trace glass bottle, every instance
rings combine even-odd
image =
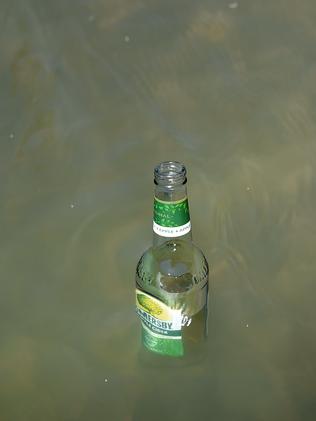
[[[138,263],[136,273],[136,300],[137,312],[140,317],[142,326],[142,341],[145,349],[149,353],[158,355],[162,357],[187,357],[199,352],[207,335],[208,264],[203,253],[192,241],[192,234],[186,184],[186,170],[183,164],[175,161],[160,162],[155,168],[154,173],[155,190],[154,205],[153,232],[153,245],[143,254]]]

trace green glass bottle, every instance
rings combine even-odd
[[[136,308],[142,324],[142,341],[145,349],[150,353],[155,353],[165,357],[184,357],[193,355],[199,352],[207,335],[208,264],[204,255],[200,249],[196,247],[192,241],[192,234],[186,184],[187,180],[185,167],[181,163],[173,161],[159,163],[155,168],[154,173],[155,189],[153,227],[153,245],[143,254],[138,263],[136,273]]]

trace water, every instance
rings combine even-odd
[[[1,5],[0,118],[0,340],[0,421],[57,420],[241,420],[314,420],[316,412],[315,350],[315,321],[316,177],[315,169],[316,103],[315,19],[316,9],[314,2],[244,0],[239,2],[108,0],[66,2],[3,0]],[[189,172],[189,191],[194,238],[211,264],[211,299],[207,358],[198,366],[164,371],[141,366],[138,358],[140,326],[134,311],[134,272],[138,258],[151,241],[152,195],[152,171],[155,164],[168,158],[185,162]]]

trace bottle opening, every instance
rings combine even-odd
[[[184,184],[187,181],[186,176],[186,170],[185,166],[181,163],[176,161],[166,161],[157,165],[154,170],[154,178],[155,184],[167,186],[172,186]]]

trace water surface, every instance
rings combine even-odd
[[[0,421],[101,420],[136,421],[149,420],[314,420],[316,415],[315,340],[316,210],[316,53],[316,4],[312,1],[177,1],[110,0],[76,1],[3,0],[1,5],[0,120]],[[203,249],[211,265],[211,297],[207,359],[196,366],[176,370],[148,369],[139,361],[140,327],[134,311],[134,272],[138,258],[151,241],[152,195],[152,169],[157,162],[168,159],[183,161],[188,168],[190,203],[195,242]]]

